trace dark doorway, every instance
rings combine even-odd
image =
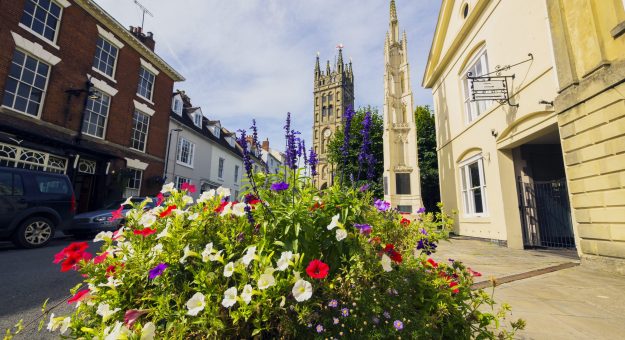
[[[520,147],[520,157],[523,163],[522,172],[518,177],[517,190],[519,197],[519,206],[523,231],[524,244],[526,248],[544,247],[549,248],[575,248],[575,244],[564,164],[560,144],[540,144],[529,143]],[[554,138],[550,138],[549,141],[557,140],[559,143],[559,137],[556,130]],[[538,141],[546,141],[545,136]]]

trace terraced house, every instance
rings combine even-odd
[[[79,211],[85,211],[122,196],[155,194],[161,188],[167,137],[171,98],[174,82],[183,81],[183,77],[154,52],[155,42],[151,33],[143,33],[141,28],[125,28],[95,3],[89,0],[14,0],[0,2],[0,165],[35,169],[67,174],[72,181],[75,189]]]
[[[576,249],[582,260],[615,263],[618,270],[625,272],[625,138],[625,9],[623,0],[536,0],[518,1],[496,0],[443,0],[422,86],[433,90],[442,199],[446,208],[459,210],[455,227],[458,234],[487,239],[515,248],[547,247]]]

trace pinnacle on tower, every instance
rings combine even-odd
[[[339,47],[339,51],[337,63],[337,69],[338,73],[342,73],[343,71],[344,65],[342,51],[342,47]]]
[[[317,52],[315,68],[315,79],[319,78],[321,74],[320,67],[320,65],[319,52]]]
[[[326,75],[330,75],[331,73],[331,67],[330,60],[327,60]]]
[[[397,21],[397,13],[396,9],[395,0],[391,0],[390,5],[390,15],[391,21]]]

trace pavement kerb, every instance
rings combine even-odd
[[[503,276],[498,278],[496,277],[494,278],[495,286],[500,286],[500,285],[529,278],[538,276],[557,271],[561,270],[575,267],[580,265],[580,261],[576,262],[569,262],[547,267],[534,270],[511,275]],[[474,283],[471,287],[472,290],[476,290],[488,288],[493,286],[492,279]]]

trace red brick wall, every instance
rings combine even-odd
[[[92,70],[98,32],[96,24],[107,28],[74,3],[63,11],[56,44],[61,48],[56,49],[38,37],[18,26],[22,16],[25,0],[0,0],[0,101],[4,94],[4,87],[15,47],[11,32],[15,32],[27,39],[43,46],[47,51],[60,58],[61,62],[51,68],[42,112],[41,120],[70,129],[77,132],[80,128],[80,123],[84,102],[84,93],[79,97],[72,97],[68,108],[66,90],[71,88],[84,89],[87,73],[105,82],[120,91],[112,97],[105,137],[107,141],[126,147],[130,146],[134,100],[147,104],[157,112],[151,117],[146,152],[161,159],[165,157],[170,107],[174,81],[163,72],[156,76],[153,95],[154,106],[147,103],[136,95],[139,80],[140,54],[126,43],[119,52],[114,76],[116,84]],[[150,164],[144,175],[143,188],[147,194],[153,194],[154,188],[146,188],[148,178],[155,176],[162,175],[164,163],[159,161],[155,161],[129,150],[127,157],[140,160]],[[1,114],[0,119],[9,119]]]

